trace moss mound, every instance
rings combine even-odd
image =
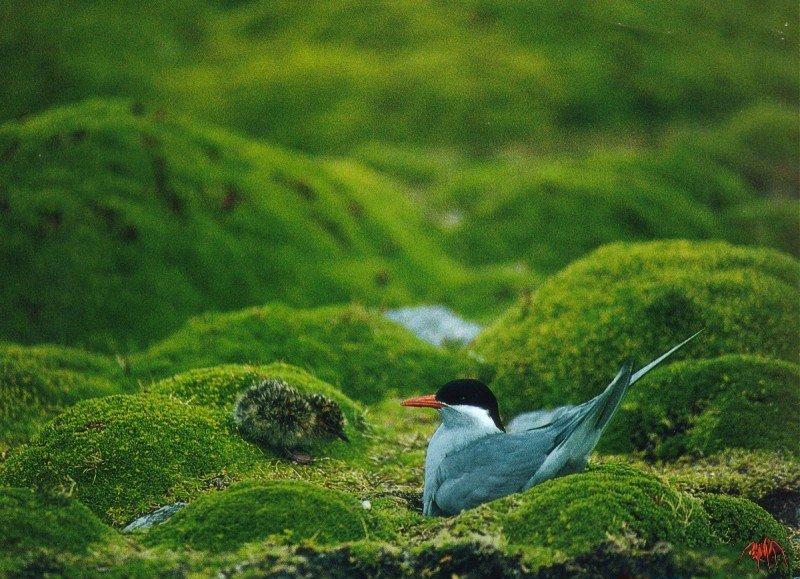
[[[337,402],[351,422],[358,423],[363,410],[361,406],[344,395],[336,388],[299,367],[281,362],[276,362],[268,365],[260,366],[230,364],[190,370],[160,381],[148,387],[148,391],[169,396],[174,396],[189,403],[214,406],[227,410],[232,409],[239,395],[253,385],[268,379],[275,379],[283,381],[299,391],[308,394],[319,393]]]
[[[35,363],[48,370],[67,370],[87,375],[108,378],[119,378],[125,371],[124,360],[115,361],[103,356],[85,351],[80,349],[48,344],[28,346],[5,342],[0,342],[0,359],[7,360],[17,360]]]
[[[312,540],[320,544],[331,544],[365,539],[366,525],[362,515],[363,510],[357,500],[345,494],[307,483],[295,481],[281,481],[268,483],[246,482],[235,485],[224,491],[205,495],[178,513],[166,523],[153,529],[146,538],[149,543],[181,548],[187,546],[195,549],[219,552],[234,550],[245,543],[275,537],[279,542]]]
[[[781,544],[790,563],[792,559],[792,551],[787,534],[786,528],[777,521],[764,509],[747,499],[733,496],[709,494],[702,497],[703,506],[708,514],[714,535],[724,543],[741,552],[750,542],[762,540],[768,538]]]
[[[39,348],[30,351],[26,348],[14,346],[0,347],[0,448],[15,445],[28,440],[44,419],[51,417],[64,408],[80,400],[118,393],[120,388],[106,379],[63,368],[76,368],[99,371],[105,370],[102,366],[94,366],[94,358],[87,356],[70,357],[71,351],[56,349],[50,350]]]
[[[680,238],[699,239],[726,236],[722,224],[712,211],[687,194],[685,189],[642,167],[646,162],[633,152],[597,155],[581,162],[554,162],[547,164],[531,164],[529,160],[503,160],[471,166],[431,191],[431,195],[461,207],[465,219],[448,229],[447,237],[454,254],[463,260],[477,264],[522,261],[538,272],[553,272],[602,244],[622,240],[644,240],[658,238]],[[572,227],[564,225],[571,222],[580,215],[580,226]]]
[[[183,369],[225,363],[241,363],[266,364],[280,360],[301,367],[335,386],[351,398],[364,402],[375,402],[390,393],[400,394],[431,389],[466,370],[456,355],[422,342],[405,329],[374,312],[357,305],[326,307],[302,310],[279,304],[270,305],[226,314],[205,315],[191,319],[183,329],[147,350],[132,361],[135,374],[162,375]]]
[[[770,250],[736,247],[720,242],[665,241],[636,244],[611,244],[579,260],[545,282],[532,296],[525,296],[496,323],[476,338],[475,349],[498,368],[494,385],[509,414],[533,408],[587,400],[607,384],[623,361],[633,354],[643,365],[701,328],[706,330],[686,351],[693,358],[711,358],[733,353],[794,361],[798,358],[800,302],[798,263],[789,256]]]
[[[85,554],[91,545],[106,540],[112,536],[113,531],[99,520],[92,512],[79,502],[62,496],[37,494],[29,489],[0,487],[0,575],[22,573],[23,569],[35,564],[37,558],[67,554],[76,555]]]
[[[652,377],[631,389],[618,413],[601,440],[600,449],[611,453],[642,452],[647,458],[672,459],[685,454],[700,455],[712,454],[728,448],[757,449],[783,451],[800,455],[800,415],[794,410],[800,406],[800,367],[792,363],[749,356],[730,355],[714,359],[679,362],[656,371]]]
[[[610,537],[633,533],[648,544],[663,541],[691,547],[709,545],[711,534],[708,517],[700,501],[671,488],[659,478],[622,464],[612,464],[591,468],[586,472],[551,480],[536,486],[524,494],[520,505],[510,510],[503,522],[503,530],[511,544],[536,546],[556,549],[569,556],[588,552],[607,541]]]
[[[178,327],[190,315],[209,310],[229,310],[276,299],[303,306],[357,300],[378,304],[406,302],[462,278],[459,269],[428,241],[415,208],[387,181],[355,165],[313,162],[295,154],[179,120],[120,101],[91,101],[58,109],[0,127],[0,228],[9,233],[0,245],[0,262],[11,264],[0,287],[0,300],[8,306],[0,324],[0,337],[25,343],[47,341],[121,351],[154,341]]]
[[[261,453],[243,441],[230,430],[228,417],[219,412],[156,395],[117,395],[79,402],[54,419],[30,444],[5,462],[0,473],[2,484],[32,487],[43,490],[70,492],[108,523],[119,525],[129,522],[133,517],[169,502],[189,499],[202,490],[226,480],[241,467],[251,464]]]

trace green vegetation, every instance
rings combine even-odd
[[[83,505],[77,501],[56,495],[39,495],[27,489],[0,487],[0,574],[7,576],[30,573],[32,577],[37,574],[36,569],[47,571],[36,564],[43,558],[54,557],[65,554],[76,555],[86,554],[91,546],[109,539],[114,533]]]
[[[750,542],[762,540],[768,538],[779,543],[787,555],[787,560],[791,561],[792,553],[785,527],[778,523],[772,516],[757,505],[745,498],[710,494],[702,497],[702,504],[709,516],[714,534],[724,543],[731,545],[734,549],[743,550]]]
[[[700,501],[673,489],[656,477],[622,464],[612,464],[593,468],[587,472],[544,482],[525,493],[519,506],[510,510],[503,523],[503,530],[510,543],[518,545],[534,545],[556,549],[570,555],[587,552],[608,540],[609,536],[633,533],[651,544],[657,541],[668,541],[675,544],[693,547],[711,546],[709,519]]]
[[[730,448],[761,449],[800,454],[800,416],[794,411],[800,404],[800,367],[792,363],[749,356],[730,355],[708,360],[678,362],[656,371],[652,377],[631,389],[601,442],[601,449],[609,452],[624,453],[639,451],[649,458],[672,459],[685,454],[708,455]]]
[[[253,464],[262,453],[232,433],[228,417],[216,411],[155,395],[116,395],[77,403],[56,418],[35,437],[31,444],[9,458],[0,469],[0,482],[7,485],[28,486],[45,491],[69,493],[79,499],[106,522],[120,526],[154,507],[195,496],[201,491],[222,484],[234,477],[239,470]]]
[[[349,422],[357,426],[362,420],[363,408],[329,384],[300,368],[280,361],[266,366],[258,366],[230,364],[190,370],[162,380],[147,387],[149,392],[176,397],[189,403],[212,406],[231,411],[239,395],[252,386],[267,379],[277,379],[285,382],[294,388],[306,394],[321,394],[335,401],[343,410]]]
[[[87,354],[65,349],[43,347],[31,349],[10,345],[0,347],[0,450],[5,450],[9,447],[27,441],[46,419],[79,400],[118,393],[118,387],[111,382],[92,373],[102,374],[108,369],[101,358],[95,358]]]
[[[248,542],[273,538],[281,542],[297,542],[310,539],[322,545],[364,539],[367,530],[359,502],[345,494],[306,483],[293,481],[268,483],[246,482],[235,485],[224,491],[206,495],[178,513],[167,522],[151,531],[147,537],[148,543],[167,545],[175,548],[188,547],[216,552],[233,550]]]
[[[624,360],[634,355],[642,366],[698,330],[706,329],[680,356],[696,359],[717,357],[733,353],[794,361],[798,358],[800,303],[798,285],[800,270],[795,259],[771,250],[736,247],[716,242],[665,241],[636,244],[612,244],[599,249],[550,278],[534,295],[525,295],[508,312],[476,339],[475,350],[497,366],[497,375],[492,384],[506,406],[500,410],[510,414],[543,406],[586,401],[606,385]]]
[[[798,60],[795,6],[783,0],[753,12],[735,4],[716,1],[700,10],[687,0],[666,7],[640,2],[623,5],[605,1],[591,7],[494,0],[471,0],[464,2],[384,1],[367,12],[359,2],[309,2],[302,10],[277,2],[219,3],[185,0],[169,8],[148,9],[132,4],[105,6],[101,10],[59,2],[27,9],[13,5],[3,8],[7,25],[0,40],[0,67],[10,73],[0,95],[0,111],[15,118],[61,103],[97,95],[135,95],[150,103],[166,104],[245,132],[305,150],[345,152],[355,144],[383,141],[458,148],[480,152],[522,143],[533,149],[592,147],[599,141],[645,140],[671,125],[713,121],[759,102],[797,104]]]
[[[266,364],[280,360],[302,368],[337,387],[350,398],[363,402],[374,402],[390,394],[398,395],[429,390],[467,371],[467,365],[456,355],[422,342],[400,326],[361,306],[336,306],[302,310],[277,304],[225,314],[209,314],[192,319],[179,331],[131,360],[135,375],[161,375],[185,369],[224,363],[246,362],[253,364]]]
[[[545,3],[519,0],[239,1],[180,0],[168,4],[0,2],[0,550],[0,576],[154,577],[313,576],[739,576],[756,568],[738,557],[744,544],[767,536],[781,542],[799,574],[800,436],[800,160],[800,43],[796,2],[644,2]],[[437,412],[409,412],[397,398],[433,391],[451,378],[475,376],[492,385],[506,420],[518,412],[583,402],[601,391],[628,358],[641,366],[702,328],[704,332],[674,358],[629,390],[587,470],[448,518],[423,517],[420,504],[426,443],[439,422]],[[432,347],[382,315],[387,308],[441,304],[487,327],[472,345]],[[234,408],[244,392],[263,383],[255,415],[286,420],[283,430],[238,428]],[[190,504],[161,526],[124,536],[111,529],[177,500]],[[348,443],[330,436],[342,424]]]
[[[0,127],[0,148],[4,161],[0,166],[0,227],[9,233],[0,245],[2,262],[12,264],[0,289],[0,298],[10,307],[0,326],[0,336],[22,342],[53,341],[122,351],[162,337],[196,312],[218,309],[230,309],[277,299],[304,306],[355,299],[377,304],[398,304],[425,296],[442,299],[444,287],[468,281],[468,276],[427,239],[411,202],[394,190],[390,182],[351,162],[319,163],[301,156],[123,102],[91,101],[46,112],[29,120]]]

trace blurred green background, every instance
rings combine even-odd
[[[493,318],[519,293],[602,243],[664,238],[719,239],[800,254],[798,171],[800,164],[798,9],[797,2],[573,2],[402,0],[317,2],[180,0],[162,5],[128,2],[4,2],[0,8],[0,121],[0,215],[3,317],[0,338],[22,342],[55,341],[114,351],[138,348],[168,334],[192,314],[280,300],[300,307],[355,300],[380,307],[437,300],[480,322]]]

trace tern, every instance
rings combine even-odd
[[[430,516],[452,515],[513,493],[523,491],[546,480],[581,471],[629,386],[638,380],[698,335],[699,331],[633,374],[631,363],[626,363],[606,389],[594,398],[582,404],[526,413],[515,418],[505,428],[500,418],[498,402],[492,391],[481,380],[459,379],[447,383],[434,394],[407,399],[401,405],[438,409],[442,421],[430,441],[426,452],[423,497],[423,513]]]

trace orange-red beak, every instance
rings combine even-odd
[[[434,394],[421,396],[407,399],[400,403],[404,406],[413,407],[419,407],[441,409],[446,405],[437,400]]]

